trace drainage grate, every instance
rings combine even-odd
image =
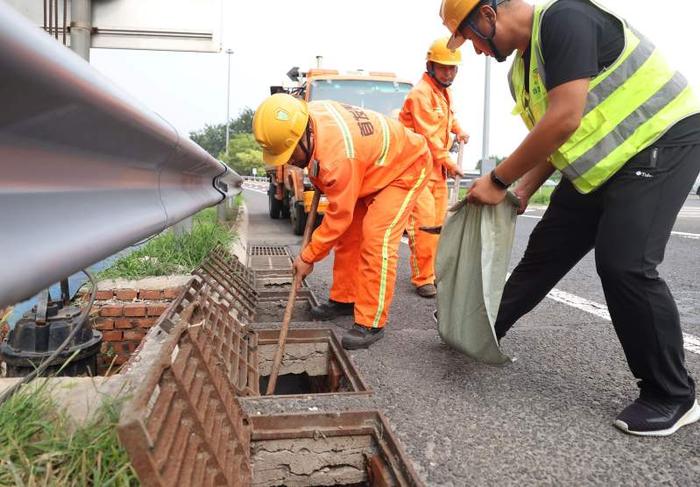
[[[240,262],[236,256],[229,253],[223,246],[220,245],[216,247],[209,253],[208,258],[212,259],[217,262],[226,267],[234,274],[245,282],[250,286],[254,287],[255,283],[255,273],[250,269]]]
[[[190,333],[201,354],[208,356],[211,364],[220,366],[225,370],[226,376],[239,396],[259,395],[259,389],[257,341],[257,334],[249,330],[224,307],[205,296],[201,296],[200,303],[203,307],[201,311],[205,316],[200,326],[195,325],[190,329]]]
[[[217,247],[207,256],[199,267],[193,271],[193,275],[197,276],[202,282],[204,294],[212,294],[231,308],[235,309],[239,318],[247,322],[254,318],[257,301],[257,292],[254,286],[256,276],[234,256],[230,255],[223,247]]]
[[[283,256],[290,257],[290,254],[286,246],[270,245],[251,245],[248,250],[248,256]]]
[[[250,427],[224,371],[216,363],[215,357],[196,345],[188,329],[202,317],[202,313],[196,311],[188,318],[194,307],[189,306],[182,313],[182,320],[171,333],[171,337],[159,354],[159,360],[152,367],[131,401],[124,406],[118,429],[119,437],[130,457],[132,465],[144,485],[164,486],[183,485],[247,485],[251,478],[249,446],[250,442]]]

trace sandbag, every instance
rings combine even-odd
[[[509,193],[509,197],[496,206],[478,206],[466,204],[460,208],[445,221],[440,236],[436,259],[436,272],[438,329],[441,338],[449,345],[476,361],[491,364],[504,364],[512,360],[500,351],[494,330],[494,326],[504,287],[514,239],[516,218],[515,197]]]

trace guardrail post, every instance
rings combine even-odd
[[[193,224],[193,217],[190,216],[173,225],[171,228],[173,233],[176,237],[180,237],[191,233]]]

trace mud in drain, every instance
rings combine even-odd
[[[334,333],[329,329],[291,329],[288,333],[284,356],[274,395],[265,397],[295,396],[313,394],[326,394],[355,393],[366,394],[371,392],[361,378],[338,341]],[[259,391],[266,391],[279,336],[279,330],[256,330],[259,383]]]
[[[377,411],[319,414],[304,414],[251,417],[252,434],[251,439],[252,487],[285,486],[417,486],[422,485],[392,433],[384,417]]]
[[[255,309],[255,317],[254,322],[260,323],[281,322],[284,316],[284,313],[289,295],[289,290],[284,288],[279,289],[266,289],[258,291],[258,298]],[[301,322],[304,321],[313,321],[311,314],[311,310],[312,306],[319,305],[311,289],[302,287],[297,293],[293,315],[293,321]]]

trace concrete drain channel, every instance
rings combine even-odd
[[[281,300],[279,290],[266,290],[264,279],[270,276],[277,280],[282,273],[270,273],[263,279],[220,247],[208,256],[188,284],[151,331],[166,337],[153,364],[123,409],[118,428],[119,436],[143,485],[164,486],[228,485],[233,486],[417,486],[422,485],[382,414],[374,411],[247,416],[240,401],[246,397],[262,399],[280,332],[275,329],[252,329],[251,324],[260,320],[260,305]],[[290,328],[275,395],[263,397],[273,402],[303,396],[371,393],[330,329]],[[307,288],[307,302],[314,300],[313,293]]]

